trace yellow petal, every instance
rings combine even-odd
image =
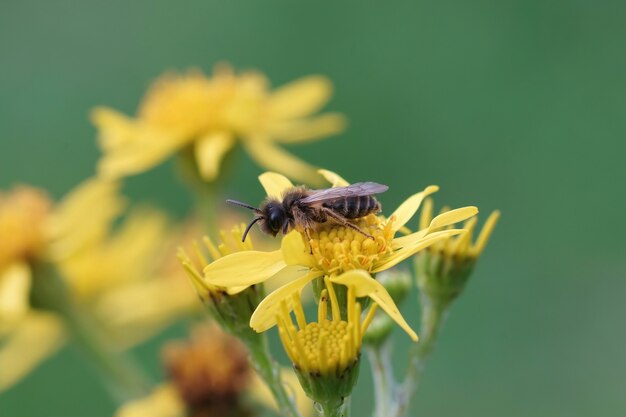
[[[227,288],[231,287],[248,286],[263,282],[278,272],[286,266],[283,260],[281,250],[271,252],[253,251],[245,251],[233,253],[218,259],[204,268],[204,276],[209,284]]]
[[[42,361],[53,354],[63,343],[65,336],[62,322],[55,314],[31,312],[20,321],[20,325],[6,337],[0,348],[0,393],[16,383],[30,372]]]
[[[48,256],[56,261],[66,258],[87,247],[102,240],[108,231],[112,221],[124,209],[125,201],[119,194],[119,182],[100,179],[88,179],[70,192],[57,207],[50,217],[46,228],[51,241],[48,250]]]
[[[261,184],[265,190],[268,197],[277,199],[281,199],[285,191],[289,189],[294,187],[290,180],[284,176],[280,174],[272,172],[265,172],[258,177]]]
[[[277,118],[285,119],[305,116],[313,113],[317,111],[329,100],[332,93],[332,84],[326,77],[320,76],[309,76],[295,81],[285,85],[275,90],[268,100],[269,111]]]
[[[281,303],[284,299],[287,303],[290,312],[293,308],[293,299],[292,295],[302,290],[308,283],[322,275],[321,271],[311,271],[307,268],[296,266],[290,266],[280,273],[291,274],[291,282],[279,288],[264,298],[253,314],[250,321],[250,325],[256,332],[263,332],[273,327],[276,323],[276,317],[281,308]]]
[[[336,187],[344,187],[350,185],[350,183],[348,182],[336,173],[332,171],[323,169],[318,170],[318,172],[330,183],[331,183],[333,188]]]
[[[355,290],[356,297],[369,297],[375,302],[411,337],[413,341],[417,341],[418,337],[405,320],[392,298],[382,284],[375,280],[365,270],[352,270],[336,277],[331,277],[331,282],[353,287]]]
[[[310,253],[309,247],[305,242],[301,234],[297,231],[292,231],[283,238],[281,244],[281,250],[283,254],[283,259],[287,265],[298,265],[312,268],[317,265],[314,257]]]
[[[384,258],[374,265],[372,272],[375,273],[388,269],[392,267],[418,252],[439,241],[465,232],[465,229],[450,229],[429,234],[424,237],[420,231],[407,236],[402,237],[404,246],[400,249],[393,252],[391,255]]]
[[[27,264],[23,263],[15,263],[4,268],[0,273],[0,333],[5,326],[9,326],[16,321],[23,317],[29,311],[29,300],[31,284],[31,271]]]
[[[301,143],[325,138],[342,132],[347,124],[346,119],[343,115],[336,113],[328,113],[316,117],[304,119],[284,121],[275,123],[269,127],[269,136],[278,142],[283,143]]]
[[[300,413],[304,417],[310,417],[313,413],[313,401],[308,398],[301,386],[296,375],[291,367],[281,367],[280,372],[282,381],[286,388],[288,393],[294,396],[296,406]],[[276,411],[279,411],[278,405],[266,383],[254,372],[252,376],[248,391],[251,397],[257,402],[263,404]]]
[[[139,173],[149,169],[161,162],[193,138],[173,132],[167,132],[130,118],[113,110],[106,108],[97,108],[92,111],[91,118],[99,132],[99,142],[104,153],[98,164],[99,175],[115,179],[128,175]]]
[[[475,243],[472,248],[472,253],[476,256],[480,255],[487,243],[500,216],[500,212],[497,210],[492,212],[485,223]]]
[[[458,222],[465,220],[477,214],[478,212],[477,207],[470,206],[444,212],[432,219],[428,227],[410,235],[394,239],[392,243],[392,248],[395,249],[401,248],[410,244],[428,235],[433,230],[451,225]]]
[[[208,181],[214,180],[218,176],[221,161],[226,153],[232,148],[235,142],[233,136],[229,132],[223,131],[213,133],[200,138],[195,144],[195,155],[197,164],[202,178]]]
[[[421,192],[414,194],[402,203],[394,212],[390,217],[394,219],[392,225],[392,229],[394,233],[404,226],[413,216],[416,213],[425,197],[438,191],[439,187],[437,186],[428,186]]]
[[[321,176],[317,173],[317,168],[301,160],[278,147],[264,140],[251,139],[243,142],[246,148],[256,162],[267,169],[281,173],[297,181],[317,186],[322,184]]]
[[[479,213],[477,207],[471,206],[466,207],[460,208],[448,211],[437,216],[432,220],[429,229],[434,229],[444,227],[467,219]]]
[[[172,384],[162,384],[154,389],[152,393],[145,397],[129,401],[120,407],[117,411],[114,416],[119,417],[183,417],[187,415],[186,407],[177,390]]]

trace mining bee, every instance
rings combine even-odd
[[[246,228],[242,238],[243,242],[252,226],[258,222],[262,231],[275,237],[280,232],[286,234],[295,228],[304,231],[309,241],[311,240],[310,232],[316,225],[330,221],[337,223],[350,228],[372,239],[374,238],[349,220],[357,219],[372,213],[378,213],[381,209],[381,205],[373,195],[388,191],[388,186],[372,182],[360,182],[348,186],[317,190],[310,190],[303,186],[294,187],[286,191],[282,197],[282,201],[272,198],[266,199],[259,208],[234,200],[227,200],[228,203],[251,209],[255,212],[255,217]]]

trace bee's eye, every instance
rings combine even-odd
[[[274,209],[276,210],[271,210],[268,220],[270,228],[274,231],[277,232],[280,230],[283,216],[282,213],[279,209]]]

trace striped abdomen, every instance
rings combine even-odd
[[[380,209],[380,204],[374,196],[364,195],[366,196],[354,197],[347,197],[324,203],[324,206],[330,209],[336,213],[348,219],[353,219],[363,217],[371,213],[377,213]]]

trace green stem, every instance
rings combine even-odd
[[[57,313],[62,317],[73,342],[85,355],[90,363],[97,371],[113,398],[120,403],[147,394],[150,388],[149,381],[134,361],[111,345],[100,323],[86,310],[77,305],[63,281],[52,267],[40,265],[35,271],[32,292],[32,302],[35,307],[53,311]]]
[[[288,394],[282,381],[279,367],[270,355],[267,339],[264,334],[256,334],[255,337],[242,339],[247,346],[250,352],[252,364],[259,375],[265,382],[268,386],[279,407],[281,417],[300,417],[299,413],[292,399]]]
[[[374,416],[379,417],[389,417],[391,410],[391,405],[396,387],[390,355],[391,351],[390,344],[386,342],[381,345],[366,348],[371,366],[373,378],[375,395],[375,405]]]
[[[315,403],[315,407],[319,417],[348,417],[349,409],[347,402],[349,401],[345,401],[344,403],[338,404],[334,402]]]
[[[407,374],[398,395],[396,409],[393,415],[396,417],[403,417],[407,414],[409,405],[416,394],[425,365],[435,347],[439,331],[445,320],[448,305],[440,303],[434,302],[421,292],[420,299],[422,313],[420,331],[420,341],[411,348],[410,355],[410,362]]]

